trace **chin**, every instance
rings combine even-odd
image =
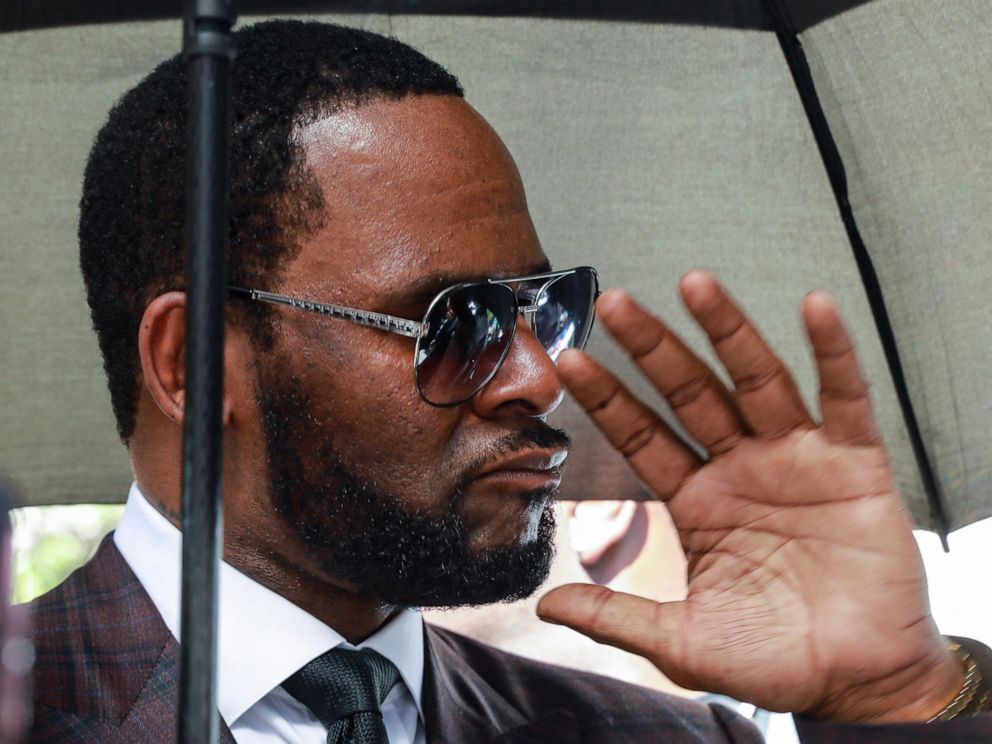
[[[357,589],[359,594],[375,601],[397,606],[452,608],[515,601],[532,595],[547,579],[554,556],[555,515],[548,505],[525,536],[517,535],[512,544],[473,550],[464,527],[457,518],[431,519],[410,516],[390,521],[392,526],[383,525],[334,540],[307,540],[314,558],[322,563],[328,572]]]

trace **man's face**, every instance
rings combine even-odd
[[[555,495],[568,438],[542,421],[563,397],[552,363],[522,321],[504,365],[486,388],[466,403],[448,409],[431,406],[419,397],[413,379],[413,339],[295,310],[279,310],[277,345],[259,359],[256,392],[267,454],[269,497],[293,529],[294,545],[279,547],[306,570],[379,601],[403,605],[477,604],[528,595],[544,581],[552,555],[553,519],[548,500]],[[288,266],[281,286],[265,288],[294,296],[420,319],[434,295],[448,285],[471,279],[520,276],[543,270],[547,264],[528,213],[520,178],[505,148],[485,122],[462,100],[446,96],[409,96],[398,101],[375,102],[325,117],[301,129],[298,137],[327,204],[327,221]]]

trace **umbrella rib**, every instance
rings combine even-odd
[[[782,0],[762,0],[772,20],[783,54],[786,59],[825,167],[862,280],[880,339],[929,506],[931,527],[940,537],[944,550],[948,551],[948,513],[935,464],[928,454],[912,402],[879,279],[870,255],[861,235],[849,201],[845,168],[820,102],[805,53]]]

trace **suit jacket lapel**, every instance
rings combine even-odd
[[[115,569],[122,573],[122,585],[131,605],[128,611],[154,614],[159,620],[160,632],[165,639],[163,647],[156,641],[155,649],[161,649],[141,689],[127,713],[120,730],[120,741],[133,742],[156,740],[156,732],[161,732],[162,741],[171,741],[177,738],[179,702],[179,669],[180,645],[168,630],[142,586],[114,545],[110,543],[106,548],[112,548]],[[220,722],[219,744],[236,744],[228,725],[222,718]],[[142,658],[142,647],[134,646],[136,658]]]
[[[173,740],[178,730],[178,694],[180,645],[171,637],[151,672],[141,693],[135,701],[121,727],[121,741],[133,742],[142,741],[153,731],[173,732],[167,740]],[[236,744],[232,734],[225,721],[220,719],[219,744]]]
[[[580,740],[578,725],[573,715],[565,710],[551,710],[530,721],[508,700],[494,689],[458,652],[458,648],[428,625],[426,631],[423,706],[428,744],[461,744],[465,742],[492,742],[502,744],[526,744],[551,741],[562,744],[571,744]]]

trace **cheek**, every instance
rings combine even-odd
[[[416,390],[413,374],[413,342],[402,337],[358,332],[359,341],[325,338],[317,351],[312,347],[303,353],[301,369],[304,384],[312,393],[315,407],[314,416],[321,429],[328,431],[333,451],[360,475],[401,496],[409,496],[426,506],[435,495],[450,490],[450,467],[449,446],[460,416],[456,409],[443,409],[425,404]]]

